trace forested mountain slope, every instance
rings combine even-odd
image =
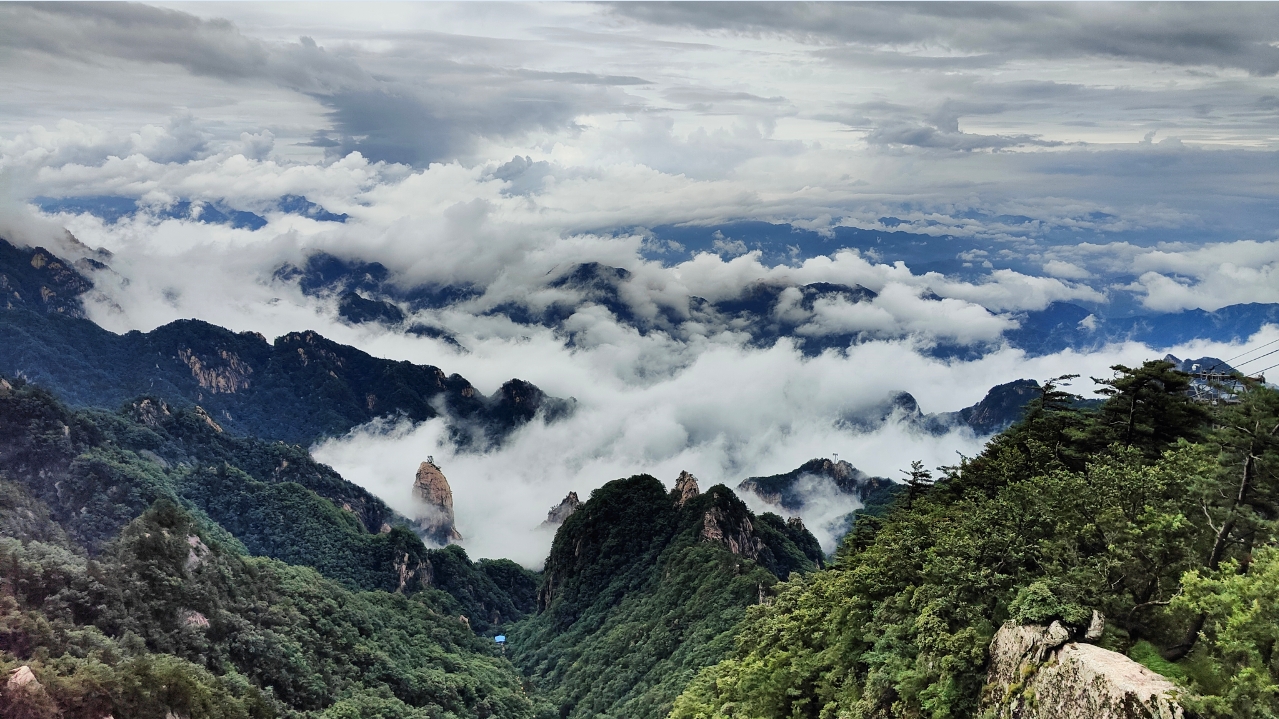
[[[160,499],[185,507],[211,536],[232,550],[312,567],[351,588],[438,592],[440,601],[467,615],[477,629],[531,612],[534,578],[508,560],[471,563],[459,547],[429,550],[400,517],[377,498],[310,458],[306,450],[293,445],[231,436],[198,407],[180,410],[146,397],[115,413],[98,410],[72,411],[43,390],[17,380],[0,380],[0,477],[39,503],[70,541],[92,555],[103,551],[126,525]]]
[[[458,443],[482,450],[539,414],[551,420],[572,410],[572,401],[549,397],[532,384],[513,378],[487,398],[459,374],[447,375],[436,367],[382,359],[307,331],[290,333],[271,341],[253,332],[238,333],[197,320],[180,320],[150,331],[116,335],[83,318],[79,296],[93,286],[70,265],[46,250],[17,248],[0,240],[0,350],[0,373],[20,376],[45,387],[73,406],[116,407],[140,395],[150,395],[180,406],[201,405],[221,426],[238,433],[302,444],[341,433],[377,417],[402,415],[417,422],[446,414]]]
[[[614,717],[632,719],[665,716],[675,696],[700,668],[715,662],[732,647],[732,631],[747,607],[769,597],[778,578],[815,570],[821,559],[820,547],[798,520],[788,522],[773,514],[754,516],[728,488],[718,485],[699,495],[686,474],[673,493],[652,476],[642,475],[607,483],[562,523],[545,566],[539,597],[540,612],[509,630],[514,660],[558,708],[561,717]]]
[[[479,631],[532,610],[536,576],[506,560],[471,562],[459,547],[429,551],[387,506],[290,445],[229,436],[200,409],[174,409],[155,399],[141,399],[119,413],[91,410],[71,411],[45,392],[21,381],[0,380],[0,671],[21,670],[31,681],[0,686],[0,716],[79,719],[205,717],[534,717],[540,714],[516,670]],[[247,554],[269,555],[316,569]]]
[[[748,609],[730,658],[701,672],[676,702],[671,717],[974,717],[985,680],[988,644],[1002,623],[1061,623],[1081,634],[1096,609],[1108,618],[1100,645],[1130,655],[1189,689],[1184,704],[1206,717],[1273,717],[1279,710],[1279,670],[1272,651],[1279,633],[1279,551],[1275,547],[1279,498],[1279,393],[1254,383],[1238,405],[1195,405],[1184,393],[1190,379],[1167,362],[1153,360],[1138,368],[1116,367],[1117,375],[1100,388],[1109,398],[1098,410],[1081,409],[1076,399],[1049,383],[1024,420],[991,441],[980,455],[949,469],[931,489],[922,470],[884,517],[863,516],[845,539],[832,569],[799,576],[781,586],[773,603]]]

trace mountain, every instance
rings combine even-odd
[[[643,719],[665,717],[675,696],[700,668],[715,662],[732,648],[734,627],[750,606],[768,600],[778,579],[815,570],[822,558],[815,539],[797,522],[787,522],[773,514],[753,515],[729,488],[719,485],[699,494],[690,474],[674,492],[647,474],[605,483],[564,520],[557,532],[540,581],[538,613],[508,629],[511,656],[564,717],[623,717]]]
[[[1156,347],[1165,347],[1198,339],[1226,342],[1246,339],[1266,324],[1279,324],[1279,303],[1252,303],[1227,306],[1211,312],[1199,309],[1184,310],[1180,312],[1120,317],[1107,317],[1070,303],[1054,302],[1043,310],[1017,314],[1020,327],[1004,334],[1011,345],[1025,350],[1032,355],[1052,354],[1066,349],[1085,350],[1096,349],[1108,343],[1131,341],[1143,342]]]
[[[1252,382],[1233,404],[1199,402],[1186,392],[1190,380],[1170,362],[1153,360],[1122,372],[1105,404],[1073,407],[1065,395],[1049,393],[1042,408],[989,441],[981,453],[949,469],[934,485],[919,484],[878,518],[855,525],[830,568],[781,585],[773,602],[750,612],[738,627],[735,648],[722,662],[701,671],[672,706],[671,719],[747,717],[962,717],[973,716],[1136,719],[1154,716],[1263,717],[1278,711],[1279,672],[1267,658],[1275,631],[1274,614],[1261,610],[1279,600],[1279,524],[1274,523],[1279,457],[1279,392]],[[1159,701],[1136,691],[1159,684]]]
[[[430,551],[406,526],[406,520],[293,445],[231,435],[199,407],[183,408],[145,397],[116,412],[70,409],[44,390],[17,379],[0,379],[0,626],[0,671],[20,679],[0,686],[0,716],[84,719],[181,716],[202,719],[274,717],[504,717],[530,719],[547,711],[483,633],[535,610],[537,576],[507,560],[470,561],[459,546]]]
[[[886,478],[869,476],[846,461],[835,461],[820,458],[811,460],[785,474],[747,478],[737,485],[737,490],[751,492],[766,502],[793,512],[799,512],[809,500],[814,489],[805,486],[805,480],[823,479],[841,493],[854,497],[863,504],[880,504],[896,493],[898,484]]]
[[[80,274],[73,266],[42,247],[30,249],[17,248],[0,238],[0,302],[5,310],[22,309],[60,314],[72,317],[84,317],[79,297],[93,287],[93,283]],[[101,263],[94,260],[86,260],[100,267]]]
[[[748,333],[754,346],[767,346],[787,337],[809,355],[846,347],[876,335],[859,329],[821,334],[810,324],[816,305],[856,304],[875,300],[877,293],[864,287],[821,282],[802,284],[763,280],[743,287],[737,296],[710,301],[690,295],[677,306],[658,303],[655,311],[636,312],[628,300],[631,271],[594,262],[574,264],[552,275],[545,286],[568,294],[549,305],[535,307],[512,299],[486,310],[518,323],[558,327],[581,308],[594,305],[605,308],[621,322],[641,331],[674,331],[684,322]],[[1263,325],[1279,323],[1279,304],[1252,303],[1227,306],[1211,312],[1200,310],[1109,317],[1103,308],[1091,310],[1073,303],[1055,302],[1041,310],[1007,313],[1017,326],[1004,332],[1002,341],[1035,356],[1067,350],[1090,351],[1115,342],[1138,341],[1160,348],[1193,340],[1237,341],[1255,334]],[[482,287],[431,284],[403,287],[381,263],[342,259],[326,253],[315,253],[301,267],[286,265],[275,273],[279,280],[297,283],[302,292],[317,297],[342,297],[341,315],[356,321],[381,321],[395,324],[403,310],[437,309],[483,296]],[[940,344],[929,350],[936,356],[978,357],[984,348]],[[422,329],[444,338],[453,337],[446,329],[423,325]],[[927,292],[923,299],[935,301],[942,298]]]
[[[392,591],[436,591],[481,629],[532,612],[533,578],[508,560],[471,562],[459,547],[429,550],[412,530],[412,523],[386,506],[382,501],[311,458],[306,450],[294,445],[231,435],[200,407],[178,408],[154,398],[141,398],[119,411],[71,410],[42,389],[18,380],[0,380],[0,477],[37,500],[69,540],[92,555],[105,551],[121,530],[158,501],[169,501],[193,514],[208,535],[233,550],[313,568],[348,587]]]
[[[44,249],[21,249],[0,241],[0,280],[13,286],[13,308],[0,310],[0,373],[23,377],[48,388],[75,406],[117,407],[141,395],[154,396],[176,406],[200,405],[221,425],[233,432],[306,445],[322,437],[338,435],[375,418],[403,416],[415,422],[445,415],[458,445],[481,449],[498,443],[517,427],[540,415],[550,422],[572,411],[573,401],[549,397],[536,386],[513,378],[487,398],[458,374],[447,375],[437,367],[380,359],[312,332],[292,332],[270,342],[255,332],[236,333],[198,320],[180,320],[150,331],[116,335],[83,318],[78,296],[92,284]]]
[[[983,399],[976,404],[954,412],[931,415],[925,420],[932,431],[945,430],[952,427],[966,426],[979,436],[998,434],[1022,418],[1025,406],[1040,394],[1040,386],[1036,380],[1020,379],[991,388]]]

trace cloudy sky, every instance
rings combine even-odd
[[[111,253],[110,270],[96,273],[92,318],[118,332],[190,316],[271,335],[310,327],[379,355],[439,365],[490,391],[513,375],[580,402],[577,416],[559,425],[531,427],[493,456],[453,455],[435,425],[368,428],[316,450],[349,476],[394,498],[425,453],[449,458],[462,530],[477,553],[517,555],[534,564],[543,549],[494,528],[531,525],[570,488],[582,493],[613,477],[649,470],[669,482],[685,467],[709,483],[789,470],[807,458],[835,453],[870,472],[892,476],[916,457],[938,465],[979,447],[976,437],[927,437],[891,423],[870,433],[845,420],[896,391],[911,391],[926,412],[951,411],[977,401],[992,384],[1071,371],[1104,375],[1107,365],[1175,352],[1232,355],[1279,336],[1273,327],[1235,345],[1148,346],[1127,342],[1033,358],[1000,340],[1024,313],[1069,301],[1103,318],[1279,301],[1279,7],[1271,4],[659,4],[339,3],[1,4],[0,9],[0,237],[77,252],[60,231]],[[414,310],[461,345],[337,320],[334,300],[280,280],[276,270],[318,252],[389,267],[395,287],[467,287],[467,301]],[[872,303],[826,298],[804,306],[796,289],[771,310],[790,334],[764,344],[755,330],[691,311],[690,298],[729,301],[759,283],[861,285],[879,294]],[[556,281],[584,261],[627,269],[618,311]],[[518,321],[501,308],[555,306],[569,307],[554,322]],[[860,332],[853,346],[803,353],[799,339]],[[281,200],[298,197],[330,214],[318,217]],[[213,220],[212,211],[257,217],[249,224]]]

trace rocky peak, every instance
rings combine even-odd
[[[1005,624],[999,631],[990,645],[987,684],[982,700],[982,715],[1004,719],[1181,719],[1185,714],[1176,699],[1177,688],[1170,681],[1123,655],[1094,645],[1069,641],[1071,632],[1057,621],[1050,626]],[[1100,624],[1100,615],[1094,614],[1093,625]]]
[[[704,513],[700,538],[703,541],[721,544],[734,554],[758,561],[765,544],[756,534],[750,518],[744,513],[733,512],[731,507],[725,507],[716,502]]]
[[[682,507],[691,499],[699,496],[699,489],[696,477],[686,471],[682,471],[676,481],[674,492],[677,506]]]
[[[455,520],[451,487],[439,467],[433,461],[432,457],[419,465],[412,493],[422,507],[414,521],[419,535],[441,545],[463,539],[454,526]]]
[[[570,491],[560,503],[549,510],[547,517],[542,526],[556,526],[561,524],[579,508],[582,504],[576,492]]]
[[[158,426],[162,419],[171,415],[169,408],[165,402],[149,398],[145,398],[132,404],[132,413],[135,420],[146,426],[154,428]]]

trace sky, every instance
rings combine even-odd
[[[528,426],[501,449],[481,456],[449,447],[440,423],[368,426],[314,448],[317,456],[409,512],[412,472],[427,453],[444,459],[468,551],[538,564],[550,537],[526,534],[563,495],[643,470],[669,483],[685,468],[707,485],[789,470],[810,458],[836,453],[870,473],[895,477],[915,458],[936,466],[979,451],[980,437],[924,435],[894,421],[871,428],[855,421],[896,392],[911,392],[925,412],[953,411],[978,401],[993,384],[1070,372],[1103,377],[1111,364],[1174,354],[1232,356],[1279,336],[1274,326],[1236,342],[1154,347],[1127,341],[1033,357],[1001,339],[1030,313],[1067,301],[1105,318],[1279,302],[1279,79],[1279,6],[1268,4],[359,3],[0,4],[0,237],[73,255],[102,248],[110,269],[95,272],[90,317],[111,330],[149,329],[186,316],[273,336],[307,327],[380,356],[442,366],[490,392],[513,376],[579,402],[573,418]],[[447,330],[457,343],[339,320],[335,296],[303,291],[277,272],[318,252],[387,267],[391,289],[464,288],[464,301],[408,308],[415,320]],[[790,287],[765,318],[785,330],[772,334],[697,307],[739,298],[761,284]],[[611,303],[563,278],[589,262],[628,271]],[[815,282],[862,286],[878,294],[871,302],[825,297],[805,304],[797,287]],[[852,334],[857,342],[813,353],[803,341]]]

